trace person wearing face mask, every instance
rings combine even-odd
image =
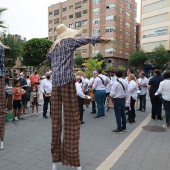
[[[43,109],[43,117],[47,119],[48,118],[46,114],[47,114],[48,106],[49,102],[51,106],[50,98],[51,98],[52,84],[51,80],[50,79],[51,75],[50,72],[47,72],[46,74],[46,78],[43,80],[42,81],[40,85],[40,92],[43,93],[44,102]],[[50,117],[51,115],[51,107],[50,108]]]
[[[35,86],[34,85],[34,84],[38,84],[40,81],[40,76],[38,74],[37,70],[34,70],[34,73],[30,75],[31,87]]]
[[[19,76],[20,87],[24,90],[26,91],[28,87],[27,82],[23,76],[23,73],[20,73]],[[27,113],[26,110],[26,104],[27,102],[26,97],[26,92],[23,96],[22,94],[22,100],[23,108],[22,106],[23,112],[21,113],[25,114]]]

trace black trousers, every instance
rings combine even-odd
[[[95,113],[96,113],[96,102],[94,101],[92,101],[92,112]]]
[[[131,109],[128,108],[128,118],[130,121],[135,120],[136,115],[135,112],[135,101],[137,101],[132,98],[134,97],[131,97],[130,106]]]
[[[48,105],[50,101],[50,117],[51,115],[51,106],[50,97],[46,97],[43,95],[44,100],[43,111],[43,116],[47,116],[46,115],[48,109]]]
[[[83,122],[83,98],[82,98],[78,96],[78,102],[80,115],[80,121]]]
[[[153,97],[149,98],[151,99],[152,109],[151,108],[152,115],[151,115],[153,119],[157,118],[158,119],[162,119],[162,101],[160,97],[158,96]]]

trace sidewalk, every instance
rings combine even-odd
[[[148,100],[146,112],[136,112],[137,115],[135,124],[127,124],[127,132],[120,134],[114,134],[110,132],[116,128],[116,123],[113,109],[106,113],[106,119],[93,119],[94,115],[90,114],[91,108],[85,108],[84,118],[85,124],[81,125],[80,146],[80,159],[83,170],[93,170],[97,169],[106,170],[156,170],[170,170],[170,131],[169,129],[165,132],[160,133],[150,132],[143,130],[140,132],[134,140],[128,138],[134,130],[136,134],[139,132],[139,126],[143,121],[147,119],[150,125],[155,125],[162,126],[164,121],[153,121],[147,118],[150,113],[150,103]],[[0,152],[0,170],[51,170],[51,164],[52,166],[50,149],[51,141],[51,122],[50,118],[46,120],[42,118],[42,113],[38,116],[33,116],[27,117],[24,121],[12,122],[8,122],[6,126],[5,143],[5,149]],[[119,156],[114,154],[117,149],[123,150],[121,154],[120,152],[119,159],[115,162],[116,159],[110,159],[109,161],[111,168],[107,169],[107,166],[100,166],[105,165],[110,154],[115,158]],[[123,148],[127,146],[122,146],[126,138],[127,144],[130,139],[132,142],[128,148],[124,152]],[[75,170],[72,168],[64,167],[59,163],[58,170]]]

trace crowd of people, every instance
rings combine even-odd
[[[76,81],[76,88],[78,99],[79,108],[80,114],[80,118],[81,124],[84,124],[83,117],[83,111],[84,113],[83,105],[87,105],[86,101],[88,98],[88,94],[91,98],[92,108],[91,114],[96,114],[95,119],[101,118],[105,118],[105,110],[108,111],[111,106],[110,103],[114,106],[114,110],[117,124],[117,128],[112,133],[123,133],[126,129],[126,123],[135,123],[136,114],[135,111],[139,111],[144,112],[146,111],[146,97],[149,92],[150,99],[152,108],[151,111],[151,119],[156,120],[163,120],[162,113],[162,105],[164,106],[166,118],[166,124],[163,125],[163,127],[169,127],[170,111],[170,85],[170,81],[167,80],[170,78],[170,71],[165,71],[162,75],[160,70],[156,69],[154,71],[154,75],[149,80],[146,76],[144,72],[139,73],[138,77],[134,76],[132,68],[127,70],[127,77],[124,77],[123,72],[119,70],[115,72],[113,72],[109,75],[103,75],[101,69],[98,69],[98,71],[93,71],[93,76],[89,79],[86,78],[86,74],[79,71],[77,72]],[[95,108],[97,103],[97,109]]]

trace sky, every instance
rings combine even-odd
[[[48,6],[49,6],[56,3],[64,1],[65,0],[14,0],[16,1],[10,0],[0,0],[0,7],[3,7],[9,9],[2,14],[2,18],[5,22],[5,24],[8,28],[7,32],[11,34],[18,34],[22,36],[22,37],[26,37],[27,39],[28,40],[32,38],[40,38],[47,37],[48,35]],[[137,20],[139,23],[140,19],[140,1],[142,0],[137,0],[138,6],[138,15]],[[4,31],[1,28],[0,31]]]

